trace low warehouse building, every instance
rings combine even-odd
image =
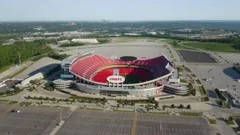
[[[81,43],[93,43],[94,44],[99,43],[97,39],[72,39],[72,42]]]

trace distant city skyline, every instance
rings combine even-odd
[[[94,0],[43,0],[39,1],[31,0],[0,0],[0,21],[98,21],[102,20],[119,21],[145,21],[188,20],[240,20],[240,7],[239,9],[240,1],[238,0],[200,0],[202,1],[194,0],[150,0],[146,1],[142,0],[123,0],[119,1],[109,0],[102,0],[100,1]]]

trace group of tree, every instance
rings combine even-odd
[[[0,92],[0,96],[5,95],[9,96],[12,95],[20,93],[22,90],[16,87],[14,90],[8,90],[4,92]]]
[[[97,39],[100,44],[109,43],[110,42],[109,39],[105,39],[104,37],[104,39],[100,38],[101,39]]]
[[[193,86],[190,82],[188,85],[189,93],[194,96],[196,95],[196,88],[195,90]]]
[[[216,88],[215,91],[219,98],[224,101],[228,101],[227,100],[225,96],[224,97],[220,90]]]
[[[223,43],[227,43],[232,45],[232,47],[238,50],[240,50],[240,37],[238,36],[231,36],[224,38],[209,39],[199,38],[192,38],[184,37],[172,36],[169,34],[158,34],[154,35],[150,34],[141,34],[143,35],[135,36],[136,37],[146,37],[159,38],[174,39],[172,43],[170,44],[174,45],[178,45],[178,42],[181,41],[189,41],[206,42],[210,42]]]
[[[60,54],[55,52],[48,55],[50,58],[51,58],[59,60],[62,60],[70,56],[66,54]]]
[[[84,44],[85,43],[80,43],[70,42],[72,43],[68,43],[59,45],[59,47],[70,47],[79,46],[83,46]]]
[[[35,40],[37,41],[29,42],[17,42],[11,45],[0,45],[0,69],[5,66],[11,65],[14,64],[19,64],[20,60],[22,62],[32,57],[38,56],[52,51],[52,49],[48,46],[45,44],[49,43],[44,40]]]
[[[183,109],[184,107],[181,103],[178,107],[179,109]],[[175,108],[177,107],[173,104],[169,107],[171,108]],[[187,105],[186,109],[191,109],[191,106],[189,105]]]

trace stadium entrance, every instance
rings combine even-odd
[[[130,61],[137,60],[137,57],[131,56],[124,56],[120,57],[120,60],[125,61]]]

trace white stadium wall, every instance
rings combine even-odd
[[[95,94],[101,94],[101,92],[107,91],[106,93],[110,91],[113,92],[118,92],[127,93],[129,94],[125,94],[128,95],[143,96],[154,95],[158,94],[163,90],[163,86],[156,87],[152,88],[134,89],[123,88],[119,87],[112,87],[96,86],[89,85],[85,84],[77,83],[75,84],[77,88],[81,91],[88,93]]]

